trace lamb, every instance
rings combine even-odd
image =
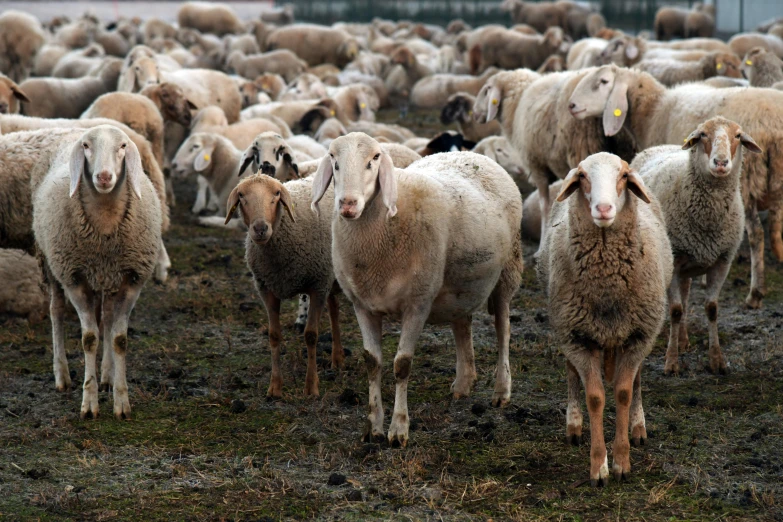
[[[616,402],[616,422],[612,467],[616,481],[627,479],[630,473],[629,423],[633,445],[644,444],[647,438],[641,392],[641,369],[644,359],[651,351],[665,319],[666,291],[672,276],[672,253],[660,204],[650,193],[637,173],[618,157],[607,153],[599,153],[586,158],[566,176],[551,215],[552,226],[545,236],[537,268],[540,279],[547,289],[550,322],[555,338],[566,358],[568,397],[566,439],[577,446],[582,440],[582,415],[579,403],[580,381],[584,388],[590,421],[590,480],[593,487],[607,485],[610,476],[603,430],[603,413],[605,398],[602,369],[606,380],[613,383]]]
[[[204,33],[209,33],[221,36],[228,34],[239,34],[244,32],[244,25],[233,10],[230,7],[216,3],[196,1],[184,2],[179,9],[177,15],[177,20],[180,27],[185,28],[192,28]]]
[[[29,102],[30,100],[21,88],[14,81],[2,74],[0,74],[0,114],[19,113],[20,101]]]
[[[447,125],[456,122],[460,133],[468,140],[478,142],[487,137],[500,134],[501,130],[498,122],[494,120],[485,124],[477,123],[473,117],[473,106],[475,103],[475,97],[467,93],[458,93],[449,97],[448,102],[441,112],[440,119],[442,124]]]
[[[264,74],[278,74],[285,78],[285,82],[290,82],[307,70],[307,63],[301,59],[293,52],[287,49],[279,49],[264,53],[247,55],[241,51],[234,51],[229,54],[226,61],[228,70],[249,79],[253,79]]]
[[[260,170],[262,174],[273,177],[283,182],[300,177],[295,149],[286,142],[281,135],[274,132],[265,132],[258,134],[242,156],[242,162],[237,174],[241,176],[252,163],[252,171],[256,172]]]
[[[768,51],[772,52],[783,60],[783,39],[777,36],[769,34],[749,33],[741,33],[733,36],[729,41],[728,44],[732,52],[739,56],[745,56],[749,51],[755,47],[761,47]]]
[[[28,99],[23,104],[21,110],[25,115],[44,118],[77,118],[100,96],[116,89],[118,68],[113,68],[107,64],[98,73],[97,77],[88,76],[76,79],[42,78],[31,78],[23,82],[20,86]]]
[[[254,137],[262,132],[271,131],[288,137],[292,134],[285,123],[273,117],[265,118],[258,118],[242,121],[229,125],[225,116],[219,107],[208,106],[198,112],[191,125],[191,133],[209,133],[218,134],[227,138],[239,149],[243,150],[252,144]]]
[[[332,223],[332,259],[336,280],[353,305],[361,328],[370,388],[368,425],[363,438],[367,440],[383,439],[383,409],[381,397],[381,331],[383,315],[402,317],[402,333],[395,361],[396,395],[394,411],[388,434],[388,442],[406,446],[409,436],[407,389],[414,348],[425,322],[451,323],[457,346],[457,377],[452,387],[455,398],[469,395],[476,378],[471,331],[472,314],[489,298],[489,311],[494,314],[499,351],[493,406],[504,406],[510,401],[511,379],[508,357],[509,335],[509,302],[520,285],[523,265],[519,231],[522,207],[520,194],[506,172],[489,159],[469,152],[446,153],[421,159],[404,170],[396,170],[378,142],[360,132],[334,139],[314,178],[312,208],[316,211],[333,178],[335,182]],[[480,224],[474,218],[478,208],[483,209]],[[388,241],[394,237],[405,237],[406,241]]]
[[[97,349],[102,333],[103,347],[100,388],[107,390],[113,386],[113,412],[117,419],[130,419],[125,359],[128,343],[127,333],[129,317],[143,286],[153,273],[161,243],[161,209],[152,184],[142,170],[139,152],[133,142],[121,130],[111,126],[98,126],[84,132],[80,138],[62,147],[43,180],[37,185],[33,184],[33,227],[38,251],[50,291],[55,378],[57,390],[65,390],[71,385],[65,350],[64,319],[66,295],[80,317],[85,364],[84,390],[80,418],[97,418],[99,411],[96,366]]]
[[[327,27],[309,24],[296,24],[288,26],[280,27],[269,34],[266,39],[266,50],[289,49],[311,66],[315,66],[325,63],[330,63],[342,68],[354,59],[359,54],[359,45],[355,38],[343,31]]]
[[[522,165],[522,161],[518,153],[506,137],[502,136],[490,136],[479,141],[471,151],[486,156],[500,165],[512,178],[523,195],[534,191],[535,187],[531,185],[529,178]],[[540,220],[538,221],[539,229],[537,237],[540,239]],[[524,206],[523,208],[523,224],[524,222]]]
[[[636,157],[631,166],[641,176],[649,190],[660,202],[674,254],[674,270],[668,295],[671,331],[664,369],[664,373],[679,373],[678,351],[684,351],[688,346],[687,323],[688,294],[692,278],[707,274],[705,309],[709,322],[709,369],[714,373],[725,373],[727,366],[719,344],[717,321],[719,294],[741,242],[743,235],[745,216],[740,184],[743,148],[755,153],[761,153],[761,149],[737,124],[721,117],[715,117],[698,126],[687,138],[683,146],[667,145],[648,148]]]
[[[532,182],[544,197],[540,197],[542,221],[542,239],[548,227],[550,202],[547,187],[552,181],[565,178],[571,168],[575,167],[587,156],[602,151],[616,151],[621,157],[632,158],[635,152],[634,143],[624,135],[616,141],[606,141],[598,121],[581,125],[573,119],[569,120],[569,97],[581,80],[595,69],[585,69],[540,76],[532,71],[522,70],[499,73],[489,80],[477,97],[474,107],[474,117],[481,123],[497,118],[505,136],[517,150],[522,161],[522,166]]]
[[[545,34],[537,36],[524,35],[517,32],[499,29],[488,33],[477,46],[472,49],[470,66],[472,72],[484,71],[488,66],[495,66],[505,69],[516,69],[522,67],[535,70],[540,67],[550,55],[567,52],[563,31],[558,27],[553,27],[546,30]]]
[[[13,81],[19,83],[26,79],[29,75],[37,52],[46,43],[46,37],[40,22],[34,17],[26,13],[14,10],[8,10],[0,14],[0,73],[6,74]]]
[[[751,86],[758,87],[770,87],[779,89],[783,89],[783,61],[773,53],[769,52],[762,48],[757,47],[750,50],[745,56],[741,65],[742,73],[749,81]]]
[[[600,38],[585,38],[574,43],[569,49],[566,59],[566,66],[567,70],[577,70],[597,65],[599,65],[601,54],[607,47],[607,40]]]
[[[571,97],[570,111],[578,119],[602,119],[605,135],[612,136],[625,126],[636,139],[641,150],[655,145],[678,143],[701,123],[718,114],[737,123],[748,135],[752,135],[765,153],[746,157],[745,174],[741,180],[743,198],[745,203],[745,223],[751,249],[751,287],[745,305],[758,309],[764,295],[764,235],[758,212],[769,206],[770,235],[772,243],[772,251],[779,259],[783,258],[783,193],[780,180],[783,175],[783,160],[778,145],[783,139],[783,92],[771,89],[745,88],[718,89],[697,84],[691,84],[667,89],[645,73],[605,65],[584,78]]]
[[[441,109],[448,97],[459,92],[464,92],[476,96],[487,80],[499,71],[495,67],[489,67],[480,76],[445,74],[437,74],[424,78],[416,83],[413,87],[410,94],[410,105],[423,109]]]
[[[41,47],[35,57],[32,71],[34,76],[43,77],[51,76],[55,67],[60,59],[69,52],[69,48],[57,44],[47,43]]]
[[[341,368],[344,364],[344,352],[340,341],[339,310],[336,295],[338,291],[329,253],[331,246],[331,209],[320,215],[307,211],[313,184],[313,178],[292,181],[284,184],[272,177],[260,174],[244,178],[233,190],[228,199],[229,208],[225,222],[229,222],[237,209],[248,231],[246,241],[246,261],[267,312],[269,324],[269,340],[272,352],[272,370],[267,398],[282,398],[282,377],[280,369],[280,345],[282,338],[280,319],[280,301],[304,294],[308,296],[307,323],[304,330],[305,343],[307,347],[307,370],[304,391],[305,396],[319,396],[316,354],[319,322],[325,303],[328,307],[332,336],[331,368]]]
[[[657,60],[642,60],[633,67],[636,69],[647,72],[664,85],[671,86],[682,83],[702,81],[711,77],[720,76],[735,78],[741,78],[739,58],[732,54],[724,53],[709,53],[697,62],[679,62],[665,59]]]
[[[307,73],[300,74],[280,95],[279,101],[292,101],[314,99],[322,98],[327,96],[327,90],[325,84],[315,75]]]
[[[25,317],[31,325],[39,323],[46,317],[48,308],[47,297],[42,290],[43,283],[39,266],[36,258],[23,251],[12,249],[0,249],[0,280],[4,281],[0,289],[0,312]]]

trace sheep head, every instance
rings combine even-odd
[[[379,191],[383,202],[387,209],[387,219],[397,214],[397,183],[395,170],[390,156],[382,150],[380,145],[376,140],[365,134],[354,132],[336,139],[330,144],[329,154],[321,160],[313,184],[313,195],[311,208],[318,214],[318,203],[325,193],[329,185],[334,177],[335,210],[343,219],[355,220],[360,218],[366,205],[374,200]]]
[[[29,99],[26,95],[14,81],[0,73],[0,114],[10,114],[17,113],[19,109],[19,101],[30,103]]]
[[[721,117],[715,117],[703,123],[686,138],[682,148],[686,150],[690,149],[702,172],[709,172],[713,177],[720,178],[725,177],[735,171],[738,176],[741,167],[742,157],[740,145],[755,153],[760,153],[761,149],[749,135],[743,132],[739,124]]]
[[[88,185],[100,194],[111,194],[126,178],[136,196],[141,200],[141,183],[144,176],[140,155],[136,146],[130,138],[118,128],[108,125],[101,125],[88,130],[73,146],[70,159],[70,198],[76,194],[84,178]]]
[[[152,100],[158,108],[165,121],[174,121],[188,128],[190,127],[192,120],[192,111],[198,110],[194,104],[188,100],[183,90],[178,85],[168,82],[164,82],[159,84],[155,84],[145,87],[141,92],[142,95],[146,96]]]
[[[613,136],[621,130],[626,118],[628,110],[627,90],[632,78],[632,71],[620,69],[614,65],[607,65],[601,67],[585,76],[576,87],[569,101],[569,110],[575,118],[582,120],[602,115],[604,132],[606,136]]]
[[[595,225],[602,228],[610,227],[628,202],[628,191],[646,203],[651,201],[641,177],[623,160],[612,154],[602,152],[590,156],[581,162],[577,168],[571,170],[563,182],[561,191],[556,200],[560,203],[578,191],[580,207],[585,211],[589,213]]]
[[[174,175],[179,178],[184,178],[195,172],[201,174],[206,172],[212,164],[212,158],[214,150],[216,146],[216,136],[208,133],[194,133],[189,136],[187,140],[180,146],[171,165]]]
[[[742,78],[741,67],[741,61],[737,56],[731,53],[723,53],[720,52],[709,55],[710,64],[717,76],[723,76],[733,78]]]
[[[294,207],[290,194],[284,185],[278,180],[268,176],[261,174],[243,179],[233,190],[229,196],[227,204],[228,210],[225,222],[227,224],[239,208],[241,217],[247,227],[250,239],[256,244],[262,246],[268,243],[274,232],[280,225],[284,209],[292,221],[295,222]]]
[[[258,135],[250,146],[243,154],[240,162],[239,177],[243,174],[249,165],[254,173],[260,170],[264,174],[284,181],[294,178],[300,178],[299,169],[293,151],[279,134],[272,131],[268,131]]]

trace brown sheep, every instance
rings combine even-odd
[[[19,101],[29,102],[30,100],[19,86],[13,81],[4,75],[0,73],[0,113],[5,114],[13,114],[19,112]]]
[[[244,25],[231,8],[227,6],[215,3],[203,2],[185,2],[180,8],[177,15],[177,19],[180,27],[185,28],[192,28],[204,33],[209,33],[221,36],[228,34],[239,34],[244,32]]]
[[[564,9],[559,5],[553,2],[546,1],[533,3],[520,0],[505,0],[501,5],[501,9],[510,12],[513,22],[519,24],[523,23],[531,26],[541,33],[545,32],[548,28],[556,26],[563,27],[565,14]]]
[[[20,82],[27,78],[33,65],[36,54],[46,41],[42,26],[38,20],[29,14],[9,9],[0,15],[0,73],[4,73],[13,81]]]
[[[284,49],[289,49],[311,66],[315,66],[324,63],[331,63],[342,68],[359,55],[359,45],[357,40],[348,33],[327,27],[309,24],[295,24],[277,29],[267,36],[266,42],[267,50]]]
[[[783,61],[774,54],[769,52],[762,48],[756,47],[746,54],[742,64],[742,73],[749,81],[751,86],[758,87],[770,87],[783,89]]]
[[[471,71],[476,72],[485,70],[488,66],[495,66],[510,70],[524,67],[534,70],[541,66],[550,55],[565,51],[563,30],[557,27],[551,27],[543,35],[533,36],[520,34],[516,32],[503,29],[489,32],[480,43],[471,50]]]

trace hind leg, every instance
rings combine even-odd
[[[456,378],[451,387],[451,390],[455,399],[469,396],[471,392],[477,376],[475,366],[473,341],[472,338],[472,317],[468,317],[452,323],[452,330],[455,340],[457,356],[456,373]]]

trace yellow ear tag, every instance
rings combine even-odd
[[[203,158],[204,158],[205,161],[209,161],[210,159],[210,158],[209,154],[204,154]]]
[[[361,102],[363,103],[360,104],[360,108],[363,109],[367,108],[366,107],[366,103]]]
[[[336,111],[332,110],[331,109],[330,114],[333,118],[334,117],[336,113],[334,112]]]
[[[473,115],[473,111],[471,110],[469,110],[468,113],[469,116],[472,116]]]
[[[753,65],[753,62],[750,60],[746,60],[745,64],[746,63],[748,65]]]
[[[623,114],[622,113],[621,109],[617,108],[619,109],[615,109],[613,113],[615,117],[619,117]]]
[[[687,143],[688,139],[686,138],[682,141],[685,143]]]
[[[718,63],[716,66],[716,69],[719,70],[721,69],[723,64],[722,63]]]
[[[492,99],[491,103],[494,105],[498,105],[499,101],[498,99]]]

